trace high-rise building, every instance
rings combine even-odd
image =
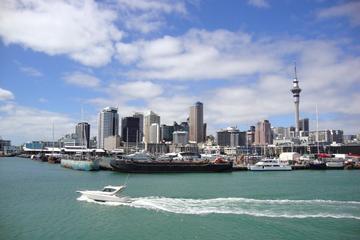
[[[271,144],[272,142],[272,136],[271,125],[269,121],[267,120],[263,120],[259,122],[258,122],[256,126],[255,133],[255,140],[254,144],[257,145],[264,145]]]
[[[291,91],[293,94],[294,101],[295,105],[295,135],[298,136],[299,136],[299,127],[300,129],[299,122],[299,109],[300,95],[301,89],[299,86],[299,82],[297,78],[296,68],[296,64],[295,63],[294,70],[295,74],[294,75],[293,83],[293,87],[291,90]]]
[[[140,130],[139,125],[140,121],[138,117],[123,117],[121,121],[121,133],[122,139],[124,142],[128,142],[132,143],[139,142],[140,138]]]
[[[308,136],[309,132],[309,119],[307,118],[303,118],[305,119],[300,119],[299,122],[299,132],[302,132],[303,136]]]
[[[189,141],[195,143],[199,143],[204,141],[204,136],[203,138],[204,131],[203,112],[203,104],[200,102],[196,102],[195,105],[190,107],[189,126]]]
[[[174,131],[173,134],[173,144],[186,145],[188,142],[188,132],[186,131]]]
[[[156,123],[160,125],[160,116],[155,113],[151,111],[150,110],[149,114],[144,117],[144,128],[143,126],[144,134],[144,141],[145,143],[149,143],[150,139],[150,126],[154,123]]]
[[[79,145],[84,146],[86,146],[86,148],[90,148],[90,124],[86,122],[81,122],[77,124],[75,128],[75,132],[77,136]]]
[[[144,117],[143,113],[137,112],[133,114],[133,117],[139,118],[139,139],[140,141],[138,142],[142,142],[143,141],[144,133]]]
[[[221,130],[217,132],[217,142],[219,146],[235,147],[240,146],[245,146],[246,144],[246,132],[241,132],[235,127],[228,127],[228,128]]]
[[[98,148],[104,148],[104,139],[109,136],[118,136],[119,134],[119,120],[118,109],[113,107],[106,107],[99,113],[98,130]]]
[[[163,124],[161,126],[161,141],[169,142],[173,140],[173,138],[174,126],[171,126]]]
[[[207,123],[204,123],[203,126],[203,142],[206,142],[207,132]]]
[[[252,146],[250,145],[254,144],[255,140],[255,126],[250,126],[250,128],[246,133],[246,145],[248,146]]]
[[[149,130],[149,142],[147,143],[160,143],[160,125],[157,123],[152,123]]]

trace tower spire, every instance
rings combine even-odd
[[[300,128],[299,119],[299,109],[300,95],[301,89],[299,86],[299,82],[297,77],[296,62],[294,62],[294,72],[293,87],[291,90],[291,91],[293,94],[294,101],[295,107],[295,132],[296,136],[299,136],[299,126]]]

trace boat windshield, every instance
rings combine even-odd
[[[106,192],[112,192],[116,191],[116,189],[110,188],[105,188],[101,191]]]

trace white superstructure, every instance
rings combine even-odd
[[[254,165],[250,165],[248,168],[249,170],[254,171],[287,171],[292,170],[291,166],[290,165],[282,164],[279,160],[275,159],[263,159]]]
[[[110,186],[105,186],[102,191],[91,191],[87,190],[83,191],[78,191],[76,192],[80,193],[88,198],[93,200],[98,201],[107,202],[105,201],[114,202],[123,202],[125,198],[121,197],[115,195],[123,190],[127,187],[124,185],[116,186],[112,186],[108,185]]]

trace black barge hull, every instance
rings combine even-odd
[[[171,173],[194,172],[227,172],[232,171],[232,162],[226,163],[217,163],[219,164],[211,163],[169,163],[147,162],[143,162],[139,163],[139,162],[128,161],[116,160],[111,160],[110,164],[114,170],[121,172],[132,173]]]

